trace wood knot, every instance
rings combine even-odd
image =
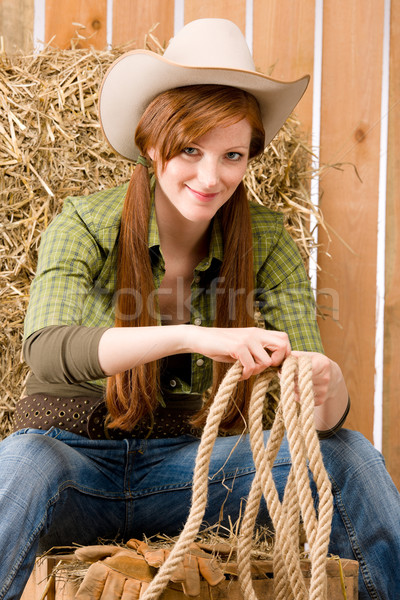
[[[362,142],[366,136],[367,132],[366,131],[363,127],[358,127],[355,132],[354,135],[355,138],[357,142]]]
[[[97,19],[93,20],[91,25],[94,30],[98,30],[101,29],[101,21]]]

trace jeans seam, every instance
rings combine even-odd
[[[361,573],[367,590],[373,600],[380,600],[380,597],[373,582],[364,557],[358,542],[356,534],[346,509],[342,501],[340,488],[339,487],[331,475],[329,475],[334,493],[337,509],[340,515],[348,535],[354,555],[359,564],[359,568]]]
[[[123,535],[125,539],[130,528],[131,517],[133,519],[133,515],[134,509],[132,500],[133,500],[132,490],[130,483],[130,473],[131,469],[133,470],[134,459],[136,455],[136,450],[131,450],[130,447],[129,442],[125,439],[126,447],[125,469],[124,476],[124,485],[125,507],[125,519]]]
[[[59,493],[67,489],[72,489],[81,493],[107,499],[108,500],[125,500],[126,494],[116,495],[113,493],[111,493],[100,489],[86,487],[78,485],[72,480],[67,480],[61,484],[58,493]]]
[[[160,492],[169,491],[173,491],[183,489],[191,488],[193,484],[193,480],[192,479],[185,482],[181,482],[176,484],[167,484],[160,486],[154,487],[144,488],[137,492],[132,492],[132,498],[136,499],[141,497],[145,495],[151,495]],[[240,470],[237,469],[233,472],[225,475],[217,479],[208,478],[209,483],[213,484],[232,479],[236,479],[238,477],[247,475],[250,473],[255,472],[254,467],[248,467]]]

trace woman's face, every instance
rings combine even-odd
[[[186,219],[193,222],[201,222],[210,221],[221,206],[227,202],[243,178],[247,166],[251,136],[251,127],[247,120],[243,120],[228,126],[213,129],[203,136],[195,140],[178,155],[167,162],[163,170],[158,169],[156,174],[157,178],[155,197],[158,208],[162,204],[164,211],[167,207],[178,217],[176,211]],[[156,152],[152,149],[149,153],[152,160],[157,160]]]

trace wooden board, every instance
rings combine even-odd
[[[308,0],[254,0],[254,25],[253,29],[254,49],[254,59],[257,69],[275,78],[289,81],[297,79],[309,73],[312,77],[314,57],[314,34],[315,0]],[[310,84],[304,96],[294,111],[301,121],[303,131],[310,135],[312,127],[312,113],[313,83],[311,78]]]
[[[246,0],[185,0],[184,9],[184,14],[185,24],[195,19],[204,18],[225,18],[229,19],[238,25],[244,34],[245,33],[246,19]]]
[[[25,54],[31,52],[32,47],[34,16],[34,0],[0,0],[0,34],[3,39],[4,49],[9,55],[22,50]]]
[[[341,171],[329,170],[321,179],[322,198],[321,205],[326,221],[338,235],[332,233],[332,242],[329,247],[331,258],[320,252],[319,261],[322,271],[319,277],[319,288],[327,291],[327,300],[334,298],[339,303],[338,324],[329,319],[320,323],[326,353],[342,367],[353,403],[348,425],[359,430],[372,441],[373,423],[375,333],[377,219],[380,140],[380,112],[384,0],[369,2],[362,0],[325,0],[324,5],[321,159],[323,163],[351,163],[356,166],[362,181],[357,178],[353,167],[348,164]],[[322,241],[326,244],[326,237],[321,235]]]
[[[77,38],[77,35],[82,36],[75,43],[75,47],[80,48],[86,48],[92,46],[99,49],[105,48],[107,41],[107,0],[70,0],[62,2],[58,0],[46,0],[45,21],[45,38],[47,42],[55,36],[52,45],[62,48],[71,48],[71,38]]]
[[[400,80],[399,76],[400,54],[400,0],[392,0],[391,5],[390,71],[389,106],[389,125],[387,187],[386,244],[386,284],[384,338],[384,381],[383,395],[384,399],[383,414],[383,451],[387,462],[387,466],[398,488],[400,489],[400,404],[399,400],[400,380],[400,358],[399,351],[400,329],[400,173]]]
[[[128,48],[132,47],[141,48],[145,47],[144,38],[152,28],[157,25],[154,31],[154,34],[162,45],[165,47],[174,33],[174,0],[134,0],[113,0],[113,23],[112,42],[113,46],[123,45],[128,44]]]

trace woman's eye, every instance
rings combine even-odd
[[[242,154],[238,152],[228,152],[227,155],[226,155],[229,160],[236,161],[240,160],[240,159],[242,156]]]
[[[197,149],[193,147],[187,147],[183,149],[183,153],[184,153],[191,156],[197,154]]]

